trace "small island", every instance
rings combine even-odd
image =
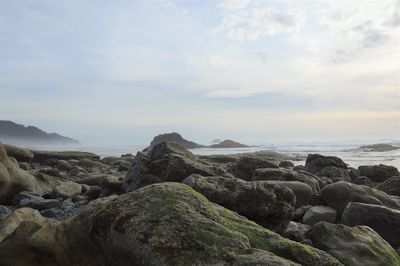
[[[228,140],[228,139],[216,144],[210,145],[209,148],[245,148],[250,147],[250,146],[236,142],[232,140]]]

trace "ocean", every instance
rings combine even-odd
[[[358,149],[360,146],[378,143],[386,143],[400,147],[400,140],[392,140],[384,139],[382,140],[351,140],[311,142],[286,142],[264,143],[259,143],[247,148],[231,148],[223,149],[203,148],[190,150],[195,154],[201,155],[222,154],[231,154],[251,152],[266,150],[270,150],[289,155],[302,155],[305,157],[311,153],[318,153],[324,155],[336,156],[340,158],[352,167],[357,167],[361,165],[371,165],[382,164],[391,165],[400,168],[400,149],[384,152],[368,152]],[[58,146],[36,147],[29,147],[36,149],[53,150],[57,151],[70,150],[83,151],[92,152],[102,157],[111,156],[118,156],[129,153],[133,154],[144,149],[148,145],[118,145],[100,146],[80,145],[78,146]],[[296,161],[295,165],[304,164],[304,161]]]

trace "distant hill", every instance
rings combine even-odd
[[[204,146],[191,141],[189,141],[185,139],[179,134],[175,132],[171,132],[173,133],[169,133],[161,134],[155,137],[154,138],[151,143],[151,146],[153,146],[157,144],[165,141],[170,142],[177,143],[188,149],[192,149],[206,147]]]
[[[236,142],[232,140],[225,140],[217,144],[210,145],[209,147],[212,148],[241,148],[250,147],[250,146]]]
[[[60,135],[56,133],[48,133],[36,127],[32,126],[26,126],[15,123],[11,121],[0,120],[0,141],[4,143],[22,145],[49,145],[47,144],[57,145],[80,144],[77,140]]]

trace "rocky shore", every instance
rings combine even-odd
[[[0,266],[33,265],[48,266],[167,265],[400,265],[400,173],[395,167],[384,165],[368,165],[352,168],[338,157],[309,154],[304,165],[296,165],[285,157],[270,153],[244,154],[233,156],[196,156],[180,144],[155,140],[150,147],[136,154],[101,158],[95,154],[84,152],[54,152],[30,150],[0,143]]]

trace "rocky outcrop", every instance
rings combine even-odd
[[[388,208],[384,206],[374,205],[359,203],[349,203],[345,209],[342,216],[342,223],[351,226],[363,225],[367,226],[371,228],[375,231],[383,238],[393,246],[398,248],[400,245],[400,211]]]
[[[309,154],[306,160],[305,166],[305,170],[307,171],[318,175],[320,171],[322,171],[325,167],[329,167],[331,166],[336,167],[342,169],[347,169],[347,165],[339,158],[334,156],[325,156],[317,154]]]
[[[360,150],[368,152],[383,152],[395,150],[399,149],[399,147],[391,145],[392,144],[379,143],[381,144],[376,144],[360,146]]]
[[[399,196],[400,198],[400,176],[394,176],[379,184],[374,188],[376,188],[390,195]]]
[[[195,156],[189,151],[180,145],[174,143],[164,142],[154,145],[151,149],[139,152],[135,158],[132,166],[127,173],[124,185],[126,191],[131,191],[149,184],[164,182],[180,182],[190,175],[193,174],[200,174],[206,176],[212,176],[225,174],[223,170]]]
[[[179,134],[175,132],[171,132],[173,133],[169,133],[161,134],[153,138],[151,142],[150,147],[154,146],[163,142],[167,142],[174,143],[178,144],[187,149],[193,149],[205,147],[205,146],[196,143],[185,139]]]
[[[397,168],[396,167],[379,164],[381,165],[367,166],[359,166],[358,171],[360,176],[367,176],[371,181],[376,182],[383,182],[391,177],[395,176],[399,176],[400,174]]]
[[[221,142],[216,144],[210,145],[209,148],[243,148],[250,147],[250,146],[236,142],[232,140],[225,140]]]
[[[151,185],[121,196],[105,198],[92,203],[77,216],[68,222],[52,225],[38,226],[34,224],[28,228],[19,226],[12,235],[0,244],[0,264],[5,266],[14,265],[58,265],[62,266],[73,265],[97,266],[158,265],[295,265],[315,266],[341,265],[337,260],[323,251],[288,240],[220,206],[211,204],[207,199],[183,184],[173,183],[165,183]]]
[[[327,186],[322,189],[321,194],[322,198],[327,205],[337,210],[340,216],[349,202],[358,202],[385,206],[396,209],[400,209],[400,198],[392,197],[381,191],[367,186],[353,184],[341,181]]]
[[[365,266],[388,265],[400,265],[400,257],[394,249],[374,231],[368,227],[364,226],[349,227],[344,225],[331,224],[324,222],[320,222],[311,229],[308,234],[314,245],[316,247],[327,252],[347,266]]]
[[[254,170],[253,175],[251,179],[253,181],[268,180],[291,181],[297,181],[302,182],[309,185],[312,189],[314,193],[319,193],[320,189],[318,179],[318,177],[312,174],[302,170],[297,171],[289,169],[281,168],[262,168]]]
[[[242,156],[239,160],[233,163],[228,167],[227,171],[234,175],[237,178],[244,179],[242,180],[250,181],[252,178],[254,174],[256,169],[263,168],[279,168],[276,164],[269,161],[265,159],[257,158],[252,157]]]
[[[55,151],[54,151],[32,150],[31,150],[34,155],[34,157],[33,161],[35,162],[44,163],[45,165],[46,160],[63,160],[67,161],[73,159],[77,160],[84,159],[99,160],[100,158],[99,156],[93,153],[88,152],[72,151],[61,151],[63,152]]]
[[[4,144],[4,147],[8,156],[10,156],[14,158],[19,162],[29,162],[33,159],[34,155],[33,154],[30,150],[7,144]]]
[[[238,213],[252,220],[265,227],[278,232],[283,232],[286,228],[290,220],[292,220],[295,201],[295,196],[291,190],[284,187],[271,184],[267,182],[248,182],[235,178],[227,178],[215,176],[205,177],[198,175],[191,175],[182,182],[186,184],[205,196],[209,200]]]

